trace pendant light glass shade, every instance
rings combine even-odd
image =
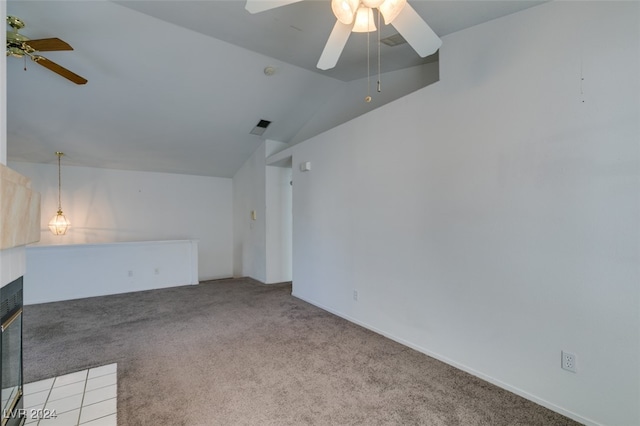
[[[390,24],[398,15],[406,4],[406,0],[385,0],[378,8],[384,18],[386,25]]]
[[[376,30],[375,22],[374,19],[373,10],[362,5],[357,11],[354,25],[352,31],[355,32],[371,32]]]
[[[355,16],[357,10],[359,5],[359,0],[332,0],[331,3],[332,10],[337,19],[342,23],[346,25],[349,25],[353,23]]]
[[[71,222],[66,218],[61,210],[58,210],[57,215],[52,218],[48,225],[51,232],[55,235],[64,235],[69,227]]]
[[[68,219],[64,215],[61,206],[61,166],[60,161],[64,153],[60,152],[56,152],[58,159],[58,209],[57,213],[51,220],[48,225],[51,232],[55,235],[64,235],[71,224]]]

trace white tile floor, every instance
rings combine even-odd
[[[27,416],[25,426],[117,426],[117,364],[110,364],[104,366],[93,368],[24,385],[24,406]]]

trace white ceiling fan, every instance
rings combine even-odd
[[[331,0],[331,6],[337,20],[316,66],[323,71],[335,67],[348,39],[351,32],[368,32],[376,30],[372,10],[377,9],[384,19],[385,24],[391,24],[408,43],[421,57],[425,57],[436,52],[441,45],[442,41],[406,0]],[[247,0],[245,8],[251,13],[256,13],[298,2],[303,0]]]

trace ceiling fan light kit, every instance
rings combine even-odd
[[[383,16],[387,25],[391,23],[398,15],[406,3],[406,0],[332,0],[331,3],[332,10],[337,19],[345,25],[349,25],[355,22],[352,32],[365,32],[376,31],[375,25],[371,25],[368,31],[366,23],[362,23],[367,13],[373,16],[372,9],[377,8]]]
[[[377,8],[379,13],[383,16],[385,24],[391,24],[406,41],[422,58],[437,52],[441,45],[441,40],[423,19],[406,0],[331,0],[331,8],[337,20],[317,64],[318,69],[327,70],[335,67],[352,31],[359,31],[370,32],[376,30],[372,9]],[[247,0],[245,9],[251,13],[256,13],[298,2],[303,0]],[[355,24],[360,14],[367,18],[363,27]],[[365,9],[361,13],[360,9]]]
[[[391,24],[404,8],[406,4],[406,0],[385,0],[378,8],[384,19],[386,25]]]
[[[337,19],[344,24],[347,25],[351,24],[353,21],[359,5],[360,1],[358,0],[332,0],[331,3],[332,10]]]
[[[365,7],[372,8],[377,8],[386,1],[384,0],[361,0],[361,2]]]
[[[353,32],[364,33],[376,31],[375,18],[374,20],[373,10],[364,6],[360,6],[360,7],[357,11],[353,27],[351,31]]]

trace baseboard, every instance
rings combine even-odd
[[[254,282],[254,283],[265,286],[289,285],[291,285],[293,281],[273,282],[264,282],[260,280],[253,278],[249,276],[244,276],[238,277],[234,276],[233,279],[240,279]]]
[[[590,419],[581,416],[518,388],[487,375],[467,366],[454,361],[440,354],[393,335],[385,331],[343,313],[301,296],[292,291],[292,296],[304,301],[353,323],[358,325],[392,340],[445,363],[522,397],[535,403],[567,417],[588,426],[603,426],[603,425]]]
[[[228,276],[216,276],[214,277],[199,277],[197,284],[203,283],[209,281],[217,281],[233,279],[236,277]]]

